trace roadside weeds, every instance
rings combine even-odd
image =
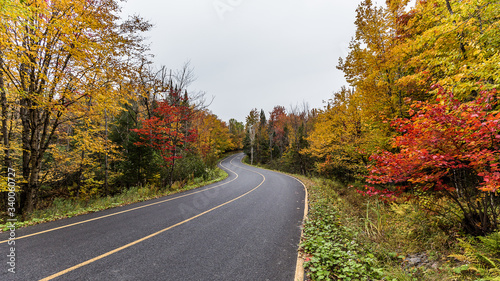
[[[309,192],[309,215],[305,222],[300,250],[305,259],[304,266],[307,273],[307,280],[405,280],[413,281],[428,280],[500,280],[500,233],[496,232],[486,237],[470,237],[462,233],[457,226],[457,222],[425,210],[415,202],[405,201],[394,203],[388,203],[359,195],[353,185],[347,185],[330,180],[294,175],[306,185]]]

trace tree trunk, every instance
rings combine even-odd
[[[24,205],[23,215],[29,214],[33,212],[35,208],[38,201],[39,185],[39,177],[41,169],[41,160],[36,160],[37,156],[33,156],[32,158],[35,162],[31,168],[30,177],[28,183],[28,187],[25,193],[25,197],[24,199],[26,204]]]
[[[51,112],[45,109],[39,108],[37,102],[31,97],[36,97],[41,90],[35,91],[37,83],[33,73],[36,71],[32,68],[28,70],[25,64],[21,64],[20,68],[21,78],[21,86],[26,96],[20,100],[20,116],[22,127],[22,132],[21,136],[23,153],[22,154],[22,175],[25,181],[21,194],[20,206],[23,216],[32,212],[36,207],[40,185],[40,177],[42,165],[42,159],[44,154],[47,149],[55,131],[59,124],[58,121],[62,113],[58,113],[51,122],[52,116]]]
[[[104,187],[105,195],[108,196],[108,153],[108,121],[107,112],[105,108],[104,112],[105,116],[105,182]]]
[[[446,5],[448,10],[451,15],[455,14],[454,13],[451,7],[450,1],[448,0],[446,0]]]
[[[39,140],[39,136],[37,120],[37,110],[33,109],[28,109],[31,105],[31,101],[28,99],[23,99],[21,102],[22,137],[22,146],[23,150],[22,161],[22,173],[25,183],[21,193],[21,210],[24,216],[25,215],[33,211],[37,200],[37,192],[38,186],[37,186],[39,175],[38,153],[40,145]]]
[[[41,169],[41,160],[43,153],[40,143],[40,129],[37,123],[36,117],[38,114],[37,110],[28,110],[29,116],[21,114],[21,117],[23,125],[22,137],[23,153],[23,166],[22,170],[23,178],[27,180],[21,193],[21,206],[23,215],[33,212],[37,202],[39,187],[39,177]],[[27,110],[24,108],[24,114]],[[30,124],[34,124],[32,126],[30,129]]]
[[[34,209],[34,196],[36,196],[35,188],[32,184],[31,177],[30,161],[32,160],[31,153],[35,145],[33,142],[37,139],[37,135],[31,135],[32,131],[30,128],[38,127],[36,123],[31,123],[32,120],[36,122],[38,118],[33,118],[36,113],[32,106],[31,99],[25,97],[20,100],[20,116],[22,127],[22,133],[21,137],[22,141],[22,175],[25,182],[22,189],[20,202],[21,212],[24,216]],[[23,92],[27,93],[29,97],[28,76],[27,65],[23,63],[20,66],[21,85]],[[36,130],[32,132],[36,134]]]
[[[5,87],[4,82],[4,75],[2,71],[0,71],[0,93],[1,115],[1,128],[2,140],[4,147],[4,163],[6,171],[11,167],[10,150],[10,139],[8,127],[8,103],[6,95]],[[0,51],[0,65],[4,64],[3,63],[2,54]]]
[[[3,142],[4,148],[4,157],[3,161],[4,167],[0,172],[6,177],[8,177],[9,168],[12,168],[12,163],[10,155],[10,136],[8,128],[8,107],[6,94],[4,82],[4,73],[0,70],[0,93],[1,115],[0,114],[1,122],[1,133],[2,137],[1,141]],[[6,201],[4,202],[7,198],[2,197],[0,201],[2,203],[2,207],[6,205]],[[3,64],[2,54],[0,51],[0,69]]]

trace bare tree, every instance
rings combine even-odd
[[[180,90],[185,92],[188,97],[191,104],[195,110],[203,110],[207,108],[213,101],[215,97],[207,98],[206,92],[202,91],[192,92],[194,91],[188,91],[188,87],[197,79],[194,73],[194,69],[191,65],[191,61],[186,61],[180,70],[175,70],[171,78],[172,83],[174,83],[175,87]]]

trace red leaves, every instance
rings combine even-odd
[[[186,144],[194,142],[196,135],[195,130],[190,130],[186,127],[186,123],[192,118],[192,110],[187,105],[179,104],[172,105],[165,101],[160,101],[157,108],[154,110],[155,116],[142,121],[143,128],[139,129],[131,129],[136,132],[143,141],[134,144],[136,145],[149,146],[159,151],[167,166],[172,165],[175,159],[181,159],[180,150],[186,149]]]
[[[409,187],[422,190],[452,190],[456,188],[453,176],[454,171],[465,169],[478,176],[481,180],[478,186],[472,187],[487,192],[496,192],[500,187],[500,170],[499,166],[500,158],[500,112],[490,110],[498,103],[495,97],[496,91],[482,92],[476,100],[461,104],[451,93],[447,93],[440,89],[439,98],[439,103],[417,102],[412,105],[409,119],[398,119],[392,124],[402,135],[393,138],[393,145],[399,152],[383,151],[370,157],[374,164],[369,168],[370,172],[366,182],[376,185],[395,184],[397,190]],[[372,187],[367,187],[365,194],[372,195],[377,194]],[[385,197],[387,193],[380,193]]]

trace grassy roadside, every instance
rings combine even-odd
[[[461,224],[451,218],[428,213],[415,203],[409,202],[383,203],[372,198],[360,196],[354,187],[329,180],[296,176],[307,186],[309,194],[309,212],[308,219],[305,223],[301,247],[305,261],[304,266],[311,280],[500,280],[500,232],[486,237],[472,237],[464,235],[456,226]]]
[[[49,207],[35,211],[28,216],[26,220],[16,222],[16,228],[24,227],[37,224],[85,214],[144,201],[149,200],[190,190],[221,181],[228,177],[227,173],[218,167],[210,171],[208,177],[204,178],[198,178],[190,179],[187,183],[183,184],[178,182],[174,183],[171,189],[163,190],[153,186],[135,187],[129,189],[122,193],[113,196],[94,198],[87,201],[83,200],[73,200],[56,198]],[[0,232],[8,230],[5,218],[0,221]]]
[[[425,211],[425,204],[403,200],[391,203],[385,203],[372,198],[362,196],[355,191],[362,188],[361,184],[344,184],[332,180],[293,175],[304,183],[308,191],[309,210],[308,217],[304,225],[300,249],[307,275],[306,280],[389,280],[393,281],[448,280],[500,280],[500,231],[485,237],[472,237],[460,232],[460,222],[450,214],[436,214]],[[433,198],[425,198],[426,204],[439,203]],[[266,169],[266,166],[258,166]]]

